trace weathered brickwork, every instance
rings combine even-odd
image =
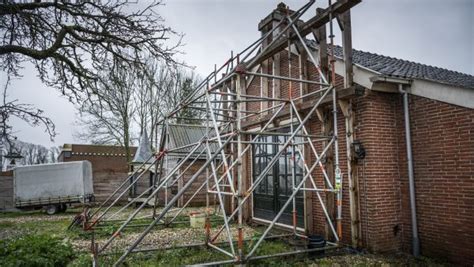
[[[62,152],[59,157],[59,161],[63,162],[87,160],[91,162],[93,174],[93,184],[95,200],[100,203],[106,199],[128,176],[129,167],[122,147],[108,146],[82,145],[74,145],[68,155],[66,151]],[[121,199],[121,203],[127,202],[128,192]],[[132,147],[131,150],[132,155],[136,152],[136,147]]]
[[[410,95],[410,112],[418,217],[418,223],[422,255],[440,257],[456,263],[465,264],[474,263],[474,231],[471,225],[474,214],[474,139],[473,135],[474,123],[474,113],[472,109],[464,108],[417,96]],[[411,219],[409,202],[405,134],[402,100],[402,96],[397,93],[385,93],[367,90],[366,95],[352,98],[355,121],[355,139],[360,140],[366,150],[366,158],[358,161],[356,165],[359,181],[359,193],[361,238],[360,244],[372,251],[384,252],[411,251]],[[347,174],[345,121],[342,112],[338,110],[338,124],[340,167],[343,173],[343,243],[351,244],[349,198]],[[312,200],[312,223],[309,227],[312,232],[325,235],[328,231],[325,218],[318,199],[316,195],[307,193]],[[306,124],[312,134],[322,134],[321,123],[316,115]],[[289,76],[286,50],[280,53],[281,62],[287,62],[280,65],[280,76]],[[289,81],[280,81],[280,96],[286,99],[289,95]],[[293,54],[291,77],[299,78],[298,57]],[[316,68],[312,64],[308,64],[308,73],[311,80],[318,80]],[[252,83],[250,91],[254,94],[260,93],[260,79],[255,79]],[[317,168],[313,173],[319,187],[324,187],[321,173]],[[292,83],[293,98],[300,95],[299,84]],[[314,163],[315,158],[310,151],[306,151],[307,159]],[[313,92],[321,87],[317,85],[310,85],[307,92]],[[342,88],[343,78],[337,76],[337,88]],[[260,109],[259,105],[247,106],[249,110],[256,111]],[[322,142],[313,143],[318,151],[322,151]],[[321,193],[322,200],[326,203],[326,195]],[[269,93],[273,88],[270,78]],[[247,172],[250,181],[251,168]],[[246,161],[251,164],[250,155]]]
[[[447,258],[457,263],[470,265],[474,264],[474,228],[472,227],[474,216],[474,110],[460,107],[421,97],[410,95],[410,114],[413,157],[417,204],[419,234],[422,254],[435,257],[439,256]],[[411,231],[409,203],[405,150],[400,154],[402,193],[402,222],[404,226],[404,248],[408,251],[411,247]],[[403,144],[400,150],[404,149],[404,132],[400,131],[400,138]]]

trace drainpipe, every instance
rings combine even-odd
[[[403,84],[399,84],[398,87],[400,93],[402,93],[403,97],[404,118],[405,122],[405,131],[406,141],[407,159],[408,171],[409,185],[410,203],[411,213],[412,235],[412,239],[413,255],[417,258],[420,254],[420,247],[418,234],[417,223],[416,200],[415,191],[415,187],[413,165],[413,160],[411,142],[411,134],[410,127],[409,112],[408,93],[403,88]]]

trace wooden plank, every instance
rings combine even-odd
[[[361,2],[361,0],[340,0],[330,6],[326,8],[324,12],[312,18],[300,26],[297,26],[299,32],[303,38],[310,33],[315,29],[320,27],[324,25],[329,22],[329,16],[331,9],[334,17],[348,10],[354,6]],[[268,49],[264,52],[258,55],[250,62],[253,64],[246,65],[247,69],[251,69],[261,63],[262,61],[271,57],[278,52],[284,49],[287,45],[288,38],[282,38],[277,41]],[[297,39],[299,37],[294,33],[290,33],[289,38],[293,40]]]

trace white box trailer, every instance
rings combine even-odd
[[[53,214],[59,211],[65,211],[68,204],[76,203],[85,203],[93,201],[93,191],[92,168],[90,161],[77,161],[71,162],[25,166],[19,166],[14,169],[13,182],[15,207],[22,209],[44,207],[48,214]]]

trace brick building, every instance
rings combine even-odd
[[[343,243],[367,248],[376,252],[412,251],[412,227],[407,160],[407,143],[405,133],[405,113],[409,118],[414,172],[417,227],[422,255],[444,258],[459,264],[474,264],[474,230],[471,226],[474,216],[474,76],[457,72],[357,50],[352,50],[353,70],[353,85],[344,86],[345,69],[342,48],[335,46],[337,86],[339,100],[338,129],[341,168],[346,178],[350,165],[355,183],[351,189],[356,192],[354,202],[358,206],[356,214],[351,214],[349,203],[349,187],[347,179],[343,179]],[[253,194],[253,201],[248,208],[247,220],[266,222],[274,216],[282,202],[290,193],[288,181],[290,161],[289,156],[284,154],[280,163]],[[292,44],[290,49],[283,50],[265,61],[260,68],[252,71],[275,75],[319,81],[316,69],[302,48]],[[321,208],[315,194],[306,192],[297,198],[298,225],[304,231],[328,236],[328,228]],[[290,82],[255,76],[243,94],[283,98],[289,98]],[[254,145],[253,154],[246,159],[248,185],[266,163],[265,158],[276,149],[267,145]],[[327,128],[332,114],[323,106],[307,125],[312,134],[328,134],[333,130]],[[258,24],[262,34],[272,29],[287,11],[278,8]],[[327,59],[326,47],[320,38],[319,42],[306,40],[313,56],[323,61]],[[276,132],[289,132],[292,122],[288,120],[288,112],[284,112],[272,126]],[[318,90],[318,85],[305,85],[292,81],[292,97]],[[249,121],[243,126],[250,131],[257,129],[267,122],[272,113],[255,120]],[[272,102],[262,103],[246,103],[246,111],[259,111],[271,106]],[[347,148],[354,152],[356,144],[364,148],[365,156],[347,158]],[[302,113],[314,106],[314,101],[306,100],[297,106]],[[325,202],[334,219],[334,200],[323,194]],[[289,210],[280,221],[283,226],[289,222],[291,214]],[[304,160],[314,162],[306,144]],[[285,136],[265,136],[271,141],[277,141]],[[331,152],[325,160],[325,164],[332,164],[333,158]],[[404,112],[404,96],[408,96],[408,111]],[[322,142],[314,142],[315,146],[321,150]],[[317,170],[314,175],[321,175]]]
[[[96,202],[102,202],[128,177],[129,167],[123,147],[118,146],[98,145],[72,144],[64,144],[63,148],[58,158],[58,162],[63,162],[87,160],[91,162],[93,173],[93,184],[95,199]],[[131,156],[133,157],[136,151],[137,147],[131,147]],[[124,203],[127,200],[128,194],[127,193],[123,198]]]

